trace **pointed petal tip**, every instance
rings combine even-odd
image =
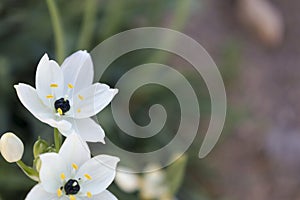
[[[109,166],[114,168],[115,170],[117,169],[117,165],[120,161],[120,158],[119,157],[105,154],[101,154],[99,155],[94,157],[94,159],[98,160],[101,163],[105,165],[109,165]]]
[[[120,158],[116,156],[107,155],[105,156],[111,157],[114,161],[114,162],[116,165],[119,161],[120,163]]]
[[[17,90],[19,86],[19,84],[15,84],[13,87]]]
[[[78,53],[90,55],[87,51],[88,50],[79,50],[73,53],[74,54]]]
[[[18,89],[19,91],[20,87],[32,87],[30,85],[23,83],[17,83],[19,84],[15,84],[14,87],[17,91]]]
[[[100,139],[91,141],[86,141],[89,142],[98,143],[99,142],[103,144],[107,144],[106,143],[104,138],[105,136],[101,138]]]
[[[98,143],[99,142],[103,144],[107,144],[106,143],[104,139],[105,135],[103,138],[95,139],[87,139],[86,142],[94,143]]]
[[[114,161],[115,166],[116,166],[115,170],[117,170],[117,165],[119,164],[120,160],[120,158],[115,156],[113,156],[115,160]]]
[[[119,157],[115,157],[117,161],[117,163],[120,162],[120,158]]]
[[[17,89],[22,85],[24,84],[21,83],[17,83],[19,84],[15,84],[14,87],[16,89]]]
[[[60,66],[59,65],[55,60],[49,60],[49,63],[51,63],[55,65],[56,65]],[[59,67],[59,69],[60,69],[60,68]]]
[[[46,59],[49,60],[49,57],[47,53],[44,53],[44,54],[41,59],[42,61],[42,59]]]
[[[113,91],[114,95],[115,95],[120,91],[116,88],[114,89],[110,89]]]

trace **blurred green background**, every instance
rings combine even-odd
[[[179,200],[206,200],[217,199],[224,200],[247,199],[251,200],[280,199],[299,199],[300,176],[298,172],[300,168],[300,142],[298,113],[299,109],[299,58],[300,48],[298,44],[299,29],[299,13],[300,3],[288,1],[246,0],[163,0],[123,0],[53,1],[57,6],[63,34],[59,37],[54,33],[61,30],[53,25],[56,19],[49,10],[52,1],[14,0],[0,0],[0,134],[11,131],[20,137],[25,143],[24,163],[32,164],[32,145],[39,136],[52,142],[52,129],[34,118],[21,104],[16,95],[13,85],[22,82],[34,85],[36,67],[39,60],[46,51],[51,58],[60,62],[67,56],[79,49],[89,50],[110,36],[128,29],[147,26],[156,26],[174,29],[189,35],[203,45],[215,61],[223,77],[228,97],[228,113],[223,133],[215,149],[206,159],[199,160],[197,156],[210,116],[210,101],[207,89],[199,74],[187,63],[165,52],[159,52],[152,50],[131,53],[120,58],[112,64],[101,80],[113,86],[122,74],[137,65],[147,62],[157,62],[175,66],[191,83],[199,99],[202,119],[200,123],[199,135],[187,153],[188,161],[182,184],[176,195]],[[128,137],[115,126],[108,107],[101,114],[100,120],[110,139],[125,149],[143,152],[159,148],[169,141],[179,122],[179,117],[170,115],[163,131],[152,140],[143,141]],[[168,113],[179,109],[175,96],[167,89],[156,86],[144,86],[133,95],[131,110],[133,119],[140,124],[147,124],[148,120],[147,113],[150,106],[159,103],[166,106]],[[23,199],[35,183],[27,179],[15,164],[7,164],[0,156],[0,199]],[[138,193],[127,194],[114,184],[110,188],[119,199],[139,199]],[[259,19],[250,14],[255,14]]]

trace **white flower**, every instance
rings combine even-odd
[[[137,191],[139,189],[141,181],[142,181],[140,177],[134,173],[131,169],[124,167],[118,167],[117,174],[116,173],[115,183],[124,191],[130,193]]]
[[[40,155],[40,158],[42,163],[40,171],[40,183],[33,187],[25,199],[30,200],[85,200],[89,199],[94,200],[117,200],[117,198],[106,189],[113,182],[116,172],[116,166],[119,161],[119,158],[106,155],[101,155],[91,158],[89,149],[86,143],[76,134],[71,134],[64,142],[58,154],[56,153],[47,153]]]
[[[167,200],[171,200],[176,199],[169,194],[169,189],[166,182],[166,175],[164,171],[160,170],[161,166],[152,164],[146,167],[145,171],[149,171],[143,174],[143,176],[140,176],[134,173],[132,170],[125,167],[118,167],[117,173],[115,181],[118,186],[125,192],[132,192],[139,191],[142,199],[152,199]]]
[[[170,197],[169,192],[169,191],[166,180],[166,175],[164,171],[158,169],[161,169],[161,166],[157,165],[151,165],[146,168],[146,171],[150,171],[152,172],[145,173],[143,177],[143,181],[140,189],[141,195],[144,199],[152,199],[169,200],[174,199]]]
[[[14,134],[10,132],[3,134],[0,140],[0,145],[1,153],[3,157],[6,161],[11,163],[19,161],[22,157],[24,152],[24,146],[21,140]]]
[[[74,132],[78,133],[85,141],[94,142],[104,142],[105,135],[103,130],[100,125],[93,121],[90,117],[94,116],[109,104],[118,91],[117,89],[112,89],[107,85],[98,83],[92,84],[94,73],[93,64],[90,55],[85,51],[78,51],[66,59],[63,63],[61,67],[54,61],[49,59],[46,53],[42,58],[38,65],[36,73],[36,82],[35,80],[36,89],[26,84],[21,83],[15,86],[19,98],[23,105],[39,120],[52,126],[57,128],[65,137]]]

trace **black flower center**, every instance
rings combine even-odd
[[[63,98],[59,98],[61,99],[56,100],[54,104],[56,110],[58,111],[59,109],[61,110],[61,114],[63,115],[70,110],[70,106],[69,101]]]
[[[69,180],[68,180],[64,186],[64,188],[66,195],[76,195],[80,190],[80,186],[77,180],[71,179]]]

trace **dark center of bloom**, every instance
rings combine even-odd
[[[57,111],[62,115],[63,115],[70,110],[71,107],[70,106],[69,101],[63,98],[59,98],[61,99],[56,100],[54,104],[54,106],[56,110]]]
[[[69,180],[68,180],[64,186],[64,188],[66,195],[76,195],[80,190],[80,186],[77,180],[71,179]]]

